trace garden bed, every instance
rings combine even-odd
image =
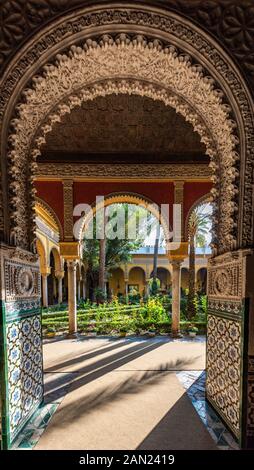
[[[165,306],[171,303],[160,298],[151,298],[145,303],[127,305],[118,303],[116,300],[110,304],[96,305],[83,305],[77,312],[77,319],[78,331],[87,334],[110,335],[139,334],[152,330],[157,334],[169,334],[171,330],[171,314]],[[68,332],[68,311],[60,308],[56,310],[52,307],[46,311],[42,311],[42,327],[44,332],[48,328],[60,332]],[[206,320],[202,314],[191,321],[185,319],[185,315],[181,312],[180,328],[182,333],[187,333],[191,325],[198,328],[198,334],[206,334]]]

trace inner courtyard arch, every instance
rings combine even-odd
[[[17,310],[16,326],[21,330],[25,315],[36,330],[40,328],[40,282],[38,257],[35,251],[36,229],[34,218],[35,191],[34,182],[38,169],[36,162],[46,141],[55,124],[78,107],[99,97],[118,94],[150,98],[174,109],[188,121],[199,135],[211,160],[213,188],[211,192],[215,204],[214,219],[213,250],[208,269],[208,297],[207,398],[235,435],[243,447],[253,447],[253,357],[254,351],[253,328],[253,286],[251,282],[253,274],[253,171],[253,103],[246,81],[237,66],[214,38],[182,16],[159,8],[136,5],[128,7],[129,21],[126,21],[126,7],[118,8],[118,18],[112,27],[106,14],[107,6],[97,6],[97,18],[91,31],[85,29],[79,17],[91,14],[89,8],[66,14],[64,18],[58,18],[40,31],[39,37],[31,38],[9,64],[5,72],[2,86],[10,80],[2,104],[1,152],[2,188],[1,221],[2,244],[1,249],[1,263],[5,274],[1,277],[5,318],[2,324],[2,334],[11,346],[11,340],[8,336],[8,325],[12,319],[13,301]],[[67,176],[61,189],[69,202],[64,208],[60,254],[67,264],[69,271],[68,294],[75,278],[80,245],[73,237],[73,184]],[[19,431],[43,399],[41,344],[31,345],[40,358],[37,365],[36,392],[31,398],[31,406],[27,409],[23,406],[19,417],[14,418],[15,404],[10,401],[6,409],[6,399],[2,403],[2,415],[6,418],[8,412],[12,416],[11,425],[3,429],[4,446],[9,448]],[[176,289],[180,289],[179,272],[186,248],[184,233],[179,251],[170,254],[173,265],[172,282]],[[25,60],[27,54],[34,50],[40,41],[57,30],[60,36],[44,48],[40,56],[31,54],[33,63]],[[6,361],[4,389],[6,397],[11,386],[11,365]],[[23,277],[25,271],[30,280],[28,291],[21,291],[15,280]],[[23,74],[14,80],[12,75],[17,60],[23,60]],[[61,26],[68,21],[71,25],[71,34],[66,38],[61,37]],[[128,168],[120,165],[117,169],[122,178],[128,177]],[[138,177],[139,166],[132,163],[129,175]],[[156,178],[150,167],[143,170],[150,181]],[[98,162],[102,175],[108,175],[109,169]],[[137,17],[137,8],[146,19],[141,24]],[[27,299],[32,307],[23,314]],[[228,340],[221,332],[223,328],[229,331]],[[231,351],[234,347],[236,359],[232,362]],[[219,348],[220,338],[224,344],[223,353]],[[223,354],[224,370],[219,366]],[[77,286],[72,285],[75,299]],[[76,29],[72,26],[78,23],[80,27]],[[221,388],[220,383],[221,373],[223,383]]]

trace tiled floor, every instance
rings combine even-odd
[[[32,449],[36,445],[58,407],[68,392],[68,388],[75,378],[76,373],[60,372],[54,373],[45,373],[45,402],[36,413],[15,442],[13,449],[22,450]],[[186,392],[193,406],[215,442],[218,448],[222,450],[233,449],[238,449],[237,444],[232,436],[205,400],[205,372],[201,370],[183,370],[179,371],[175,370],[174,373]],[[193,340],[183,338],[177,341],[183,342],[190,341],[204,342],[205,337],[199,337]],[[169,341],[168,339],[158,338],[158,341]]]
[[[213,410],[209,405],[205,399],[205,380],[206,376],[205,371],[180,371],[176,373],[178,378],[186,390],[189,397],[193,405],[204,424],[220,450],[238,450],[238,445],[233,437]]]

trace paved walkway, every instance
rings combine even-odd
[[[202,422],[178,377],[179,371],[202,371],[205,367],[205,338],[194,340],[172,340],[166,337],[145,340],[136,338],[129,339],[91,338],[82,337],[78,340],[63,340],[50,342],[44,345],[45,391],[47,403],[60,403],[50,422],[34,449],[128,449],[132,450],[137,449],[216,449],[216,445]]]

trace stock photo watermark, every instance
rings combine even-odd
[[[116,239],[125,240],[123,239],[133,240],[140,238],[144,240],[149,237],[160,238],[160,227],[162,228],[164,241],[168,249],[172,251],[179,249],[181,244],[182,222],[182,208],[180,204],[173,204],[171,207],[168,203],[159,205],[152,203],[141,204],[125,203],[110,203],[102,196],[97,196],[95,205],[92,206],[86,203],[81,203],[75,206],[73,215],[76,220],[73,229],[74,238],[79,241],[83,238],[88,240],[95,239],[100,240],[104,239],[112,240]],[[172,214],[172,223],[169,215]]]

